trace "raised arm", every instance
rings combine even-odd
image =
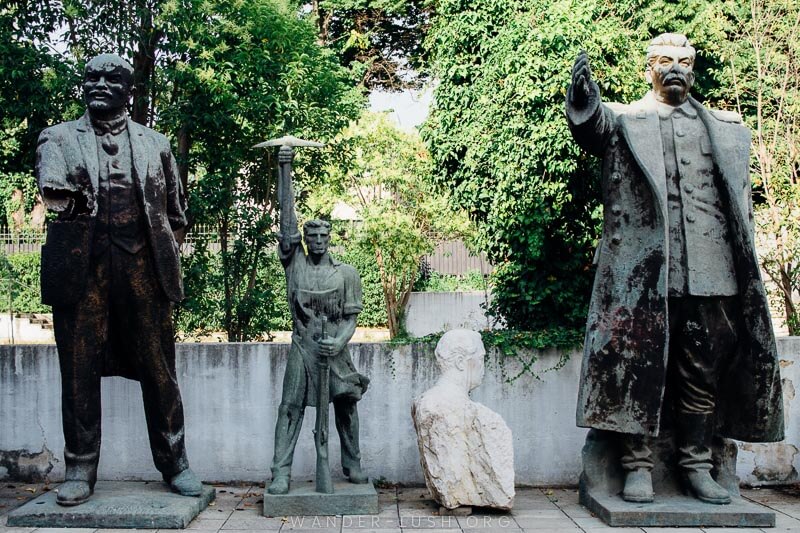
[[[574,139],[586,152],[601,157],[606,142],[615,128],[616,120],[616,114],[602,103],[598,86],[592,79],[588,57],[585,51],[581,51],[575,61],[571,75],[571,83],[567,91],[566,112],[568,123]]]
[[[295,199],[291,176],[291,170],[294,153],[292,148],[288,146],[281,146],[278,156],[279,168],[279,207],[280,211],[279,220],[279,256],[285,267],[289,264],[301,241],[295,209]]]

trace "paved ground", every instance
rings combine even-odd
[[[191,523],[189,530],[226,533],[239,533],[265,531],[322,533],[335,532],[413,533],[434,530],[469,533],[500,532],[520,533],[526,531],[537,533],[564,532],[602,533],[620,530],[650,533],[674,533],[703,532],[698,528],[611,528],[579,506],[576,489],[518,489],[514,510],[509,514],[476,514],[466,517],[438,516],[438,508],[428,497],[425,488],[380,489],[381,514],[374,516],[329,517],[298,516],[267,518],[260,516],[262,487],[255,486],[217,486],[217,500]],[[749,489],[742,492],[746,498],[771,508],[777,513],[776,528],[763,531],[800,531],[800,486],[770,489]],[[120,533],[132,530],[84,529],[9,528],[5,526],[7,513],[48,488],[42,485],[7,483],[0,485],[0,533]],[[763,530],[714,528],[707,530],[716,533],[728,532],[747,533]]]

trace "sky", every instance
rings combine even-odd
[[[427,87],[420,91],[412,91],[408,90],[398,93],[392,93],[380,91],[373,91],[369,97],[371,111],[391,111],[390,116],[401,129],[408,130],[413,130],[423,123],[427,116],[432,100],[433,91],[432,87]]]

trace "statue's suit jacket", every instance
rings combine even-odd
[[[596,99],[583,109],[574,109],[567,98],[567,118],[575,140],[585,151],[602,158],[603,234],[596,257],[597,267],[586,330],[577,416],[577,425],[632,434],[658,436],[666,379],[669,348],[668,307],[668,264],[669,250],[666,176],[658,113],[652,94],[630,105],[604,104]],[[775,441],[783,439],[782,395],[776,346],[765,293],[754,248],[753,220],[749,173],[750,133],[735,113],[708,110],[693,99],[689,99],[709,134],[720,194],[730,228],[741,313],[738,350],[720,381],[717,404],[718,434],[745,441]]]
[[[79,301],[85,289],[97,210],[97,195],[99,181],[98,142],[87,112],[81,119],[59,124],[44,130],[38,140],[36,171],[40,193],[48,207],[60,212],[65,206],[57,192],[69,191],[81,195],[85,201],[87,213],[74,219],[49,223],[47,241],[42,250],[42,302],[55,307],[75,304]],[[187,225],[185,214],[186,203],[175,160],[166,137],[127,118],[127,125],[131,146],[132,174],[159,282],[167,298],[176,303],[184,298],[178,245],[173,232]]]

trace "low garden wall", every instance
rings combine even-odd
[[[193,468],[205,481],[264,481],[269,478],[274,429],[288,344],[255,343],[179,344],[178,348],[178,372],[185,405],[188,454]],[[483,385],[473,392],[473,397],[503,415],[513,432],[517,483],[521,485],[555,486],[576,484],[581,467],[580,453],[586,430],[575,427],[575,409],[581,355],[575,351],[562,369],[542,373],[539,380],[527,373],[511,383],[504,381],[520,367],[513,360],[501,365],[491,356]],[[434,383],[437,373],[430,345],[352,344],[354,364],[372,380],[370,389],[359,404],[363,463],[371,478],[418,485],[423,481],[410,413],[411,401]],[[27,481],[45,478],[58,481],[63,475],[59,372],[55,345],[0,346],[0,478]],[[106,378],[103,383],[103,435],[99,477],[106,479],[159,479],[150,457],[139,384],[120,378]],[[800,383],[800,337],[779,339],[786,411],[787,439],[783,444],[740,444],[738,472],[744,483],[755,485],[798,481],[800,434],[800,403],[795,397],[795,383]],[[314,470],[313,409],[308,410],[295,458],[293,473],[296,479],[312,479]],[[561,354],[551,351],[538,354],[539,360],[534,367],[539,373],[557,363]],[[338,440],[331,438],[331,453],[336,475],[340,476]]]

